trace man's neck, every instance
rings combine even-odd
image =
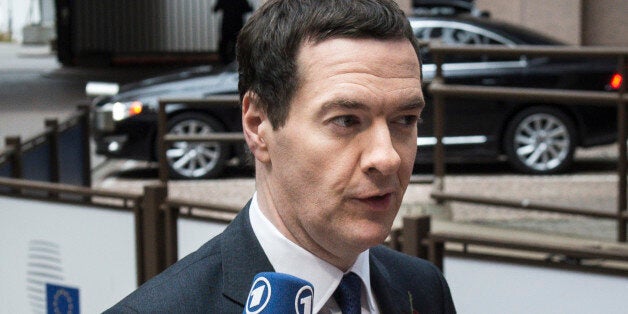
[[[277,202],[272,199],[272,194],[269,189],[265,189],[261,184],[256,184],[258,205],[261,212],[275,227],[283,235],[289,240],[323,260],[333,265],[344,272],[348,271],[355,262],[360,252],[353,253],[345,251],[343,255],[335,254],[324,248],[306,234],[301,234],[295,233],[288,228],[284,222],[277,208]]]

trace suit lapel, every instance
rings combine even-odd
[[[222,264],[224,278],[223,295],[244,307],[254,276],[261,272],[275,272],[253,232],[249,217],[249,202],[231,223],[223,233],[221,242]],[[372,253],[370,259],[370,269],[371,285],[381,311],[385,313],[411,313],[410,298],[407,291],[395,285],[384,266]]]
[[[377,260],[377,258],[371,254],[370,257],[370,269],[371,287],[376,298],[381,312],[384,313],[412,313],[409,292],[404,290],[393,282],[383,264]]]
[[[223,238],[221,243],[222,263],[224,278],[223,295],[232,300],[244,306],[254,277],[258,272],[270,272],[274,271],[272,266],[255,236],[250,223],[249,214],[249,202],[222,234]]]

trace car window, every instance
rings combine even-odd
[[[494,38],[489,37],[479,33],[463,29],[450,27],[427,27],[423,28],[419,28],[415,30],[415,35],[418,39],[426,41],[432,41],[437,40],[446,44],[468,44],[472,45],[485,44],[507,44]]]
[[[513,45],[513,42],[506,38],[476,26],[458,22],[448,21],[415,21],[413,24],[414,35],[421,41],[432,42],[437,41],[444,44],[453,45]],[[516,60],[516,58],[479,56],[448,55],[444,61],[447,63],[485,62],[490,61],[505,61]],[[423,63],[433,63],[432,57],[428,50],[424,49],[422,52]]]

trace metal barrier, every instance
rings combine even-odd
[[[597,218],[615,219],[617,223],[617,241],[626,242],[627,234],[626,224],[628,220],[626,213],[628,205],[626,193],[627,185],[627,168],[626,164],[627,154],[627,125],[626,127],[628,97],[625,93],[625,82],[617,92],[571,91],[552,89],[492,87],[470,86],[446,84],[443,75],[443,64],[444,56],[450,54],[512,56],[548,56],[561,58],[572,57],[600,57],[617,58],[617,72],[626,78],[626,69],[628,54],[628,49],[622,48],[534,46],[520,46],[516,48],[502,47],[497,47],[489,45],[477,46],[450,46],[434,45],[430,47],[437,67],[435,79],[428,88],[434,97],[434,132],[437,140],[434,156],[434,169],[436,180],[435,191],[431,196],[439,202],[450,201],[466,202],[489,205],[499,205],[555,212],[561,212]],[[445,152],[442,140],[444,136],[445,99],[455,97],[496,98],[500,99],[537,100],[561,102],[578,105],[588,101],[594,101],[602,105],[617,106],[618,138],[619,144],[617,210],[616,214],[603,214],[593,211],[546,205],[533,203],[527,200],[517,201],[498,199],[488,199],[471,196],[462,196],[444,192],[445,164]]]
[[[85,187],[55,183],[50,183],[8,178],[0,178],[0,187],[10,188],[7,192],[0,188],[0,195],[25,199],[42,200],[42,201],[69,204],[87,205],[107,209],[133,212],[134,216],[135,224],[137,267],[137,284],[140,285],[148,279],[145,272],[145,264],[144,251],[148,247],[142,240],[142,211],[141,207],[143,199],[142,194],[125,193],[99,189],[94,189]],[[42,191],[41,195],[24,195],[21,190],[38,191]],[[57,196],[60,194],[79,197],[60,198],[56,197],[51,197],[51,195]]]
[[[90,134],[89,119],[90,107],[86,105],[78,106],[78,112],[65,121],[60,123],[55,119],[45,119],[45,131],[31,138],[24,141],[19,137],[15,136],[5,138],[6,149],[0,152],[0,177],[8,177],[20,179],[28,179],[56,183],[74,184],[89,187],[91,183]]]
[[[152,261],[151,272],[155,275],[174,263],[179,259],[178,252],[178,218],[187,218],[209,222],[220,222],[226,224],[230,223],[241,209],[241,207],[226,206],[225,205],[195,202],[178,199],[174,199],[168,198],[168,188],[164,183],[145,187],[145,194],[146,200],[145,204],[146,218],[146,227],[143,231],[143,237],[152,241],[153,251],[149,254]]]
[[[431,231],[430,216],[404,218],[403,231],[398,230],[394,241],[388,242],[390,247],[399,248],[391,243],[408,242],[402,245],[404,253],[427,259],[443,270],[443,260],[446,255],[513,263],[526,265],[547,267],[578,271],[628,276],[628,247],[620,244],[616,245],[602,244],[591,245],[586,243],[568,244],[531,242],[533,241],[505,239],[494,236],[485,236],[451,232]],[[412,237],[406,237],[409,233]]]
[[[555,260],[552,256],[563,255],[570,259],[585,261],[592,258],[602,258],[612,261],[626,262],[626,254],[622,251],[616,254],[603,249],[529,243],[440,232],[431,232],[429,219],[405,218],[402,229],[393,230],[386,244],[392,248],[416,256],[427,258],[442,267],[442,257],[447,254],[460,254],[481,258],[490,258],[555,267],[570,268],[587,271],[596,271],[626,275],[626,270],[622,267],[615,269],[604,264],[588,265],[578,262],[573,265],[561,260]],[[199,136],[183,136],[167,134],[167,106],[182,105],[192,108],[220,105],[239,105],[238,96],[214,96],[207,99],[160,99],[158,118],[158,149],[160,186],[147,187],[146,194],[147,199],[155,198],[150,204],[150,233],[157,248],[152,257],[157,268],[164,268],[178,260],[177,220],[182,217],[210,221],[229,222],[240,208],[168,199],[167,195],[168,167],[166,157],[166,148],[168,144],[179,141],[201,142],[212,141],[238,142],[244,140],[242,133],[217,133]],[[445,48],[436,46],[431,48],[437,60],[437,75],[429,90],[436,96],[435,133],[438,140],[435,155],[436,190],[431,196],[440,201],[469,201],[487,204],[509,205],[518,208],[535,209],[552,212],[618,220],[620,224],[628,218],[624,210],[614,213],[603,213],[587,209],[568,208],[543,204],[528,200],[512,201],[444,194],[444,149],[442,145],[444,112],[442,106],[444,95],[471,97],[518,97],[522,99],[538,99],[562,101],[568,96],[570,103],[594,99],[612,105],[618,103],[625,104],[626,100],[622,89],[619,94],[613,93],[529,89],[473,87],[444,85],[442,74],[442,50],[457,54],[465,49],[474,50],[470,53],[485,54],[486,50],[456,47]],[[568,53],[561,49],[537,47],[518,49],[489,47],[501,55],[540,54],[554,53],[569,56],[578,55],[584,51],[577,49]],[[536,260],[513,257],[506,254],[476,253],[470,249],[476,247],[516,250],[536,253]],[[594,56],[614,55],[618,50],[606,49],[589,49]],[[619,163],[625,169],[625,152]],[[459,244],[463,248],[456,250],[449,247]],[[205,215],[200,215],[198,210],[203,211]],[[528,93],[521,94],[522,89]]]

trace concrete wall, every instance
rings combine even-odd
[[[570,44],[581,44],[581,39],[582,25],[580,16],[582,15],[582,0],[554,0],[550,1],[542,0],[476,0],[476,6],[480,9],[489,11],[492,18],[503,20],[530,28],[543,33],[550,37],[563,41]]]
[[[479,9],[488,10],[493,18],[502,20],[528,27],[569,44],[582,45],[628,46],[628,37],[625,32],[628,28],[628,21],[625,17],[628,13],[628,1],[621,0],[487,0],[475,0],[476,5]]]
[[[583,35],[582,33],[583,42],[587,45],[620,46],[628,46],[628,18],[628,1],[622,0],[583,0],[584,4],[583,9]]]

